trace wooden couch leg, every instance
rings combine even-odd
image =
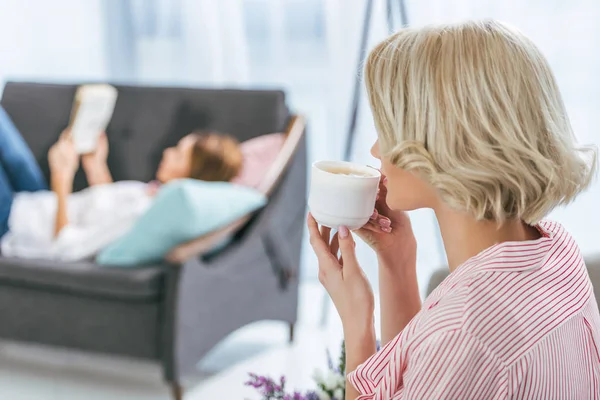
[[[289,326],[289,343],[293,343],[294,339],[295,329],[295,323],[290,323]]]
[[[172,395],[172,400],[183,400],[183,389],[179,382],[169,382],[170,387]]]

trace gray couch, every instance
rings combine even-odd
[[[277,91],[204,90],[198,89],[118,86],[119,96],[114,115],[107,130],[110,146],[109,165],[115,180],[131,179],[145,181],[152,180],[163,149],[194,129],[214,129],[232,134],[241,141],[267,133],[285,131],[289,135],[275,170],[270,171],[262,188],[269,196],[269,204],[255,215],[249,215],[212,236],[188,243],[172,251],[168,262],[131,269],[103,268],[91,262],[63,263],[0,257],[0,338],[152,360],[162,365],[165,380],[171,384],[174,398],[181,398],[180,378],[193,369],[202,356],[229,333],[251,322],[265,319],[280,320],[290,323],[290,340],[297,315],[298,282],[296,278],[299,265],[305,207],[306,175],[306,147],[302,120],[291,115],[286,105],[284,93]],[[32,83],[8,83],[5,87],[1,103],[12,118],[37,158],[44,172],[48,176],[47,151],[67,124],[76,86]],[[209,257],[200,254],[221,236],[234,233],[234,240],[224,249]],[[85,177],[80,172],[75,178],[75,190],[86,187]]]

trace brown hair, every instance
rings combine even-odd
[[[228,182],[238,175],[242,165],[243,159],[242,153],[238,141],[231,136],[214,132],[194,132],[192,134],[196,139],[192,152],[191,159],[190,178],[211,182],[223,181]]]

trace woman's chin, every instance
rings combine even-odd
[[[406,211],[404,212],[414,211],[420,209],[427,207],[419,202],[412,201],[408,200],[401,199],[403,200],[390,201],[389,198],[386,202],[389,208],[395,211]]]

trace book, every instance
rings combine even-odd
[[[95,150],[99,136],[105,131],[112,117],[118,94],[116,88],[107,84],[89,84],[78,87],[74,100],[69,127],[70,133],[76,149],[79,154],[91,153]]]

